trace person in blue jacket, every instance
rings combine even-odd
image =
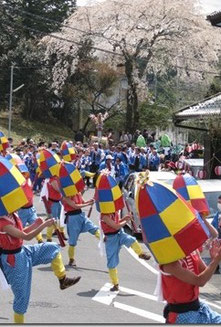
[[[219,195],[217,203],[217,207],[218,211],[215,214],[211,223],[212,226],[217,230],[218,234],[218,238],[221,239],[221,195]],[[219,266],[218,264],[216,272],[219,272]]]
[[[218,210],[214,216],[211,224],[215,227],[218,232],[218,238],[220,238],[221,240],[221,194],[218,198],[217,207]]]
[[[122,187],[124,182],[129,173],[129,171],[128,166],[124,163],[123,162],[120,156],[118,156],[116,157],[115,166],[115,177],[116,181],[118,184],[121,189]]]

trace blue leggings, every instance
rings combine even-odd
[[[86,217],[85,213],[81,213],[77,215],[72,215],[68,216],[67,223],[67,230],[69,238],[69,245],[74,246],[76,246],[79,235],[82,233],[88,232],[94,235],[99,228],[97,227],[99,226],[94,225],[92,221]]]
[[[123,245],[124,245],[129,248],[136,240],[137,239],[131,236],[126,233],[121,229],[117,234],[111,235],[106,235],[105,238],[105,245],[107,260],[107,267],[110,269],[116,268],[119,263],[119,253],[122,246]]]
[[[21,219],[23,227],[24,227],[28,224],[30,225],[35,222],[35,221],[37,218],[37,214],[36,210],[34,206],[33,206],[30,208],[24,209],[22,208],[18,210],[18,214],[20,219]]]
[[[201,301],[199,311],[191,311],[184,313],[179,313],[176,319],[176,324],[220,324],[221,322],[221,315],[214,311],[210,309],[210,307],[206,304],[202,302]]]
[[[32,267],[38,265],[51,263],[60,251],[59,245],[55,243],[44,243],[40,244],[23,246],[21,252],[14,254],[15,258],[15,265],[13,268],[7,261],[8,254],[2,254],[1,259],[3,270],[14,294],[13,311],[19,314],[24,314],[27,310],[29,302],[31,290],[32,272]]]

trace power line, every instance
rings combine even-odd
[[[188,68],[180,66],[177,65],[176,68],[178,68],[182,70],[189,71],[205,73],[215,75],[213,74],[217,75],[217,71],[215,72],[211,71],[199,70],[191,68]],[[52,34],[50,34],[50,37],[67,42],[76,44],[77,45],[81,45],[81,43],[75,41],[62,37]],[[91,46],[91,48],[96,50],[114,55],[116,55],[124,58],[124,55],[122,54],[107,50],[102,49],[97,47]],[[44,34],[48,36],[48,35],[46,32],[42,31],[23,25],[23,29],[24,28],[31,31]],[[153,63],[159,64],[164,67],[164,64],[159,62],[154,62],[153,60]],[[143,58],[139,59],[143,61],[143,62],[147,62],[148,61]]]
[[[23,28],[28,30],[34,32],[46,35],[47,36],[58,39],[59,40],[78,45],[79,47],[81,44],[81,43],[65,38],[61,36],[56,35],[51,33],[50,35],[45,31],[41,31],[37,29],[29,27],[25,25],[22,25]],[[188,69],[185,67],[176,65],[176,68],[183,70],[195,72],[204,73],[215,75],[217,75],[217,72],[201,70],[197,69],[189,68]],[[91,46],[91,50],[92,49],[106,53],[113,54],[111,55],[119,56],[124,58],[124,55],[120,53],[114,52],[106,49],[98,48],[100,47]],[[157,61],[151,61],[154,63],[159,64],[164,67],[164,63]],[[144,58],[139,58],[140,61],[145,62],[149,62]],[[54,20],[48,19],[46,17],[46,20],[49,20],[60,24],[59,22]],[[31,14],[32,15],[36,16],[42,19],[42,17],[37,15]],[[17,24],[14,25],[16,25],[21,28],[21,26]],[[181,55],[181,57],[185,59],[185,57],[182,57]],[[195,59],[190,59],[193,60],[197,60]],[[21,10],[22,12],[24,11],[22,10]],[[209,61],[204,61],[207,62]],[[29,68],[28,66],[27,69]]]
[[[39,31],[41,30],[36,29],[23,25],[23,29],[24,28],[31,31],[44,34],[47,36],[58,39],[59,40],[65,41],[79,46],[83,45],[80,43],[69,39],[56,35],[52,34],[48,35],[47,32]],[[93,46],[91,46],[89,47],[95,50],[111,54],[118,56],[124,57],[123,56],[123,54],[121,54],[108,50],[104,50],[104,49]]]
[[[8,5],[4,6],[9,8],[13,11],[18,11],[23,13],[29,16],[45,21],[51,22],[57,24],[58,24],[62,27],[66,28],[82,33],[86,35],[95,35],[99,37],[101,37],[107,40],[113,41],[117,43],[119,43],[119,41],[115,39],[109,37],[105,37],[105,36],[95,32],[96,33],[90,33],[92,32],[82,30],[68,25],[67,24],[63,24],[60,22],[53,19],[51,19],[34,14],[18,8],[16,9]],[[127,45],[134,47],[134,45],[130,44],[127,43]]]
[[[114,39],[97,33],[95,31],[95,33],[88,31],[82,30],[78,28],[70,26],[71,25],[63,24],[56,20],[40,16],[41,15],[34,14],[19,8],[16,9],[8,5],[5,4],[2,6],[10,8],[13,11],[18,11],[23,13],[34,18],[36,18],[45,21],[51,22],[57,24],[58,24],[62,27],[66,28],[82,33],[86,35],[94,35],[114,42],[119,43],[119,40]],[[179,58],[191,60],[204,63],[209,63],[209,61],[205,60],[188,57],[183,57],[185,56],[178,55],[177,57]],[[126,47],[128,45],[134,48],[136,46],[126,42],[125,43]],[[106,50],[110,53],[114,53],[116,52],[111,52],[108,50]],[[100,47],[99,49],[98,47],[97,50],[101,51]],[[154,17],[161,18],[159,17],[155,15]],[[117,53],[115,54],[120,56],[120,54]],[[150,15],[148,16],[152,17],[154,16]]]
[[[29,27],[25,25],[22,25],[22,29],[23,28],[30,31],[42,34],[49,37],[55,38],[60,40],[65,41],[69,43],[75,44],[79,46],[83,45],[82,44],[78,42],[53,34],[51,32],[50,35],[45,31],[42,31],[35,28]],[[111,54],[118,56],[124,57],[123,54],[122,54],[105,49],[100,48],[95,46],[90,46],[90,48],[95,50]],[[14,24],[20,28],[21,28],[21,25],[14,23]],[[7,22],[6,22],[7,24],[9,23]],[[10,26],[9,24],[8,26]]]

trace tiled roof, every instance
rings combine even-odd
[[[221,27],[221,11],[216,11],[207,16],[207,18],[211,23],[214,27],[215,26]]]
[[[175,119],[176,121],[180,121],[189,119],[194,118],[202,118],[209,117],[215,115],[220,115],[221,113],[221,94],[218,94],[218,95],[211,97],[191,106],[182,109],[175,113]]]

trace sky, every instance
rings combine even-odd
[[[200,0],[201,4],[203,8],[203,10],[205,14],[209,14],[215,11],[221,11],[221,0]]]
[[[215,11],[221,11],[221,0],[200,0],[202,7],[203,13],[205,14],[209,14]],[[93,0],[77,0],[77,5],[80,6],[88,4],[88,3],[91,4],[95,1]],[[103,0],[98,0],[101,1]]]

